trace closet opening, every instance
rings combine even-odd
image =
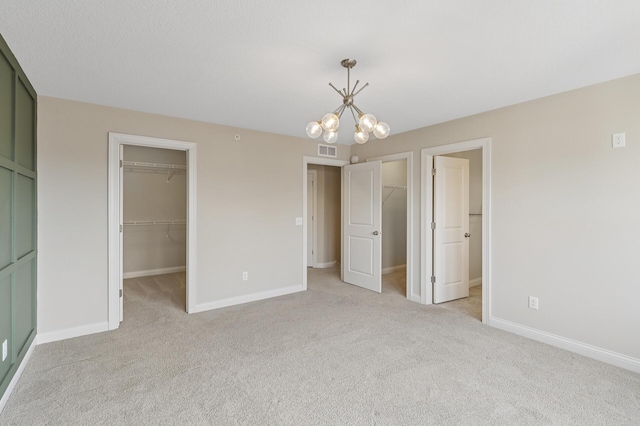
[[[407,159],[383,162],[381,166],[382,184],[382,291],[398,293],[405,297],[407,296],[407,201]]]
[[[126,309],[127,315],[141,315],[140,311],[152,301],[162,310],[175,308],[186,311],[186,233],[187,191],[186,178],[187,164],[185,151],[130,145],[123,146],[122,200],[122,216],[123,304],[122,317]]]
[[[133,309],[140,304],[161,302],[180,311],[196,312],[196,237],[197,233],[196,212],[196,143],[114,133],[109,133],[109,173],[108,285],[107,302],[109,330],[116,329],[127,316],[124,303],[126,298],[128,309]]]

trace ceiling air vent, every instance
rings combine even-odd
[[[336,146],[324,145],[319,144],[318,147],[318,155],[320,156],[337,158],[337,148]]]

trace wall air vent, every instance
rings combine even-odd
[[[318,155],[320,156],[337,158],[337,147],[335,146],[327,145],[323,145],[319,144],[318,147]]]

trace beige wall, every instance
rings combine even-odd
[[[351,150],[362,159],[411,150],[419,160],[422,148],[487,137],[492,138],[491,225],[491,315],[496,318],[640,359],[640,341],[637,337],[640,312],[636,304],[640,297],[638,250],[640,207],[640,74],[393,136],[383,141],[374,140]],[[415,229],[420,229],[420,167],[417,159],[414,165]],[[627,148],[611,149],[611,133],[626,132]],[[527,298],[530,294],[539,298],[539,311],[527,309]]]
[[[182,173],[170,175],[166,170],[142,169],[130,169],[125,166],[123,174],[123,222],[140,221],[154,221],[185,220],[187,194],[186,175]],[[142,274],[169,268],[186,267],[186,224],[174,225],[145,225],[137,226],[125,225],[123,233],[123,269],[125,276]],[[125,146],[123,158],[126,161],[163,164],[186,165],[186,153],[182,151],[136,146]]]
[[[197,258],[197,303],[202,304],[277,289],[302,285],[302,226],[296,226],[294,218],[302,216],[302,156],[316,156],[317,142],[306,139],[283,136],[40,96],[38,105],[39,229],[38,333],[50,333],[107,322],[107,167],[108,131],[195,142],[197,146],[197,217],[198,221]],[[338,159],[347,160],[350,155],[348,147],[338,145]],[[242,282],[242,271],[249,271],[249,281]],[[236,133],[242,137],[238,142],[233,138]]]
[[[316,262],[322,266],[333,262],[340,263],[341,250],[341,168],[332,166],[308,164],[308,170],[317,170],[317,188],[317,251]]]

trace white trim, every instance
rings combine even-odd
[[[414,200],[413,181],[414,183],[413,172],[413,152],[404,152],[400,153],[392,154],[377,157],[369,158],[365,161],[379,161],[383,162],[400,161],[405,160],[407,167],[407,208],[406,263],[406,295],[409,300],[420,303],[420,295],[413,291],[417,286],[414,283]]]
[[[469,288],[474,287],[482,284],[482,277],[478,277],[478,278],[473,279],[469,281]]]
[[[170,267],[149,270],[135,271],[127,272],[123,274],[123,279],[137,278],[140,277],[160,275],[174,273],[182,272],[186,271],[186,266],[178,266],[174,267]]]
[[[521,325],[495,317],[491,317],[491,326],[506,331],[528,338],[538,341],[576,353],[623,368],[640,373],[640,359],[635,358],[581,342],[543,331]]]
[[[0,415],[18,382],[38,342],[37,336],[35,337],[29,347],[16,371],[4,393],[0,399]]]
[[[304,291],[301,285],[292,286],[256,293],[229,298],[211,302],[196,305],[194,313],[203,312],[216,309],[239,305],[242,304],[281,296],[298,292]]]
[[[342,167],[349,164],[348,161],[317,157],[303,156],[302,179],[302,214],[303,224],[302,235],[303,239],[302,244],[302,291],[307,291],[307,207],[307,176],[308,164],[326,165],[331,166]],[[344,201],[341,199],[341,208],[342,208]]]
[[[337,260],[334,260],[330,262],[321,263],[317,263],[312,267],[317,269],[328,268],[335,266],[337,264]]]
[[[433,178],[431,172],[433,161],[433,156],[478,149],[482,149],[483,165],[482,173],[483,181],[482,228],[482,281],[483,285],[482,300],[482,320],[484,324],[491,325],[490,295],[491,291],[491,235],[490,231],[491,215],[491,138],[482,138],[473,140],[427,148],[421,150],[421,169],[420,178],[422,190],[421,215],[421,300],[423,304],[431,304],[433,295],[432,287],[428,278],[431,274],[432,266],[432,235],[430,226],[426,226],[432,222]]]
[[[109,331],[109,323],[106,321],[100,322],[76,327],[39,334],[37,336],[38,345],[46,343],[63,340],[102,332]]]
[[[317,189],[318,183],[318,175],[317,170],[311,170],[307,169],[307,181],[310,173],[312,175],[313,189],[313,193],[311,194],[311,198],[313,202],[313,212],[312,212],[314,220],[313,219],[312,234],[312,246],[311,265],[308,264],[307,266],[317,267],[317,256],[318,248],[317,250],[318,230],[317,224],[318,220],[318,210],[317,206],[318,200],[318,193]],[[309,194],[307,194],[307,214],[308,210]],[[308,233],[307,235],[307,242],[308,240]],[[307,182],[307,188],[308,186],[308,180]]]
[[[406,268],[406,264],[402,264],[404,265],[399,265],[383,268],[382,269],[382,274],[384,275]]]
[[[162,148],[186,151],[187,161],[187,238],[186,257],[187,261],[186,270],[186,309],[189,314],[195,309],[197,298],[197,256],[196,252],[197,242],[197,188],[196,184],[197,170],[197,143],[115,133],[109,132],[108,183],[109,187],[108,232],[108,251],[109,255],[108,278],[108,295],[107,299],[108,313],[108,324],[110,330],[118,328],[120,323],[119,292],[120,287],[122,255],[119,243],[120,213],[120,200],[119,171],[120,145],[132,145]]]

